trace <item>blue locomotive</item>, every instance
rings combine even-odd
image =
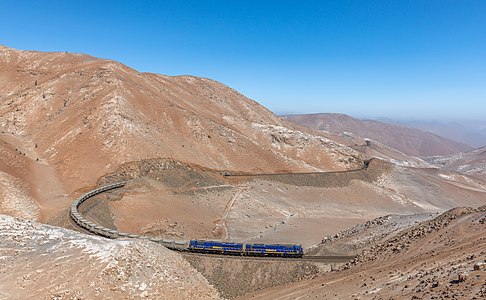
[[[226,254],[235,255],[258,256],[270,256],[293,257],[303,257],[303,250],[301,245],[287,244],[253,244],[237,243],[213,241],[197,240],[191,240],[188,247],[188,251],[205,253]]]

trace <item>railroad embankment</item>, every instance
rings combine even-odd
[[[202,256],[184,255],[184,258],[206,278],[220,293],[224,298],[232,298],[270,287],[313,278],[320,272],[331,269],[331,265],[297,260],[253,260],[233,258],[223,258],[219,256]]]

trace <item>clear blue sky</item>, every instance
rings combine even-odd
[[[187,74],[211,78],[223,82],[278,113],[340,112],[359,117],[379,117],[427,119],[486,119],[486,1],[478,0],[352,1],[247,1],[73,1],[0,1],[0,44],[20,49],[81,52],[122,62],[138,70],[172,75]]]

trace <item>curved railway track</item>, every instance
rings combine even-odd
[[[268,177],[276,177],[294,175],[294,176],[305,175],[313,175],[334,174],[338,174],[353,173],[361,171],[367,169],[373,158],[365,160],[361,168],[349,170],[334,171],[328,172],[299,172],[295,173],[295,172],[271,173],[246,173],[242,172],[238,173],[226,171],[220,171],[219,174],[228,177],[263,177],[261,176]]]
[[[122,232],[112,229],[107,228],[98,224],[96,224],[86,219],[78,210],[80,205],[92,197],[107,191],[124,187],[127,182],[123,181],[121,182],[115,183],[98,188],[83,195],[72,203],[70,210],[70,217],[78,226],[91,233],[111,239],[126,238],[144,239],[161,244],[170,249],[182,251],[186,249],[188,245],[188,241],[180,240],[173,240],[161,238],[156,238],[140,235]]]
[[[268,256],[251,256],[229,255],[206,253],[208,254],[201,253],[186,252],[181,253],[185,256],[202,256],[214,258],[234,259],[255,260],[274,261],[272,260],[279,261],[285,260],[298,261],[308,261],[326,263],[340,263],[347,262],[355,258],[355,256],[308,256],[304,255],[304,256],[300,258],[290,257]]]
[[[72,203],[70,210],[70,217],[77,226],[90,233],[112,239],[125,238],[142,239],[151,241],[162,245],[171,250],[184,251],[184,255],[205,256],[232,258],[260,260],[281,260],[285,259],[290,260],[300,260],[328,262],[345,262],[353,259],[354,256],[304,256],[299,258],[293,257],[273,257],[265,256],[261,257],[249,256],[231,255],[200,253],[194,253],[188,252],[189,241],[185,240],[176,240],[161,238],[157,238],[122,232],[96,224],[86,219],[78,210],[79,206],[87,200],[95,196],[108,191],[124,187],[128,181],[122,181],[97,188],[81,196]],[[234,176],[236,175],[223,174],[227,176]],[[363,167],[366,168],[367,164]]]

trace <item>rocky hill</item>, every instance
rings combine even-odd
[[[346,170],[360,167],[363,163],[359,152],[331,140],[326,135],[306,130],[298,130],[260,105],[227,86],[209,79],[186,76],[173,77],[140,72],[116,62],[80,54],[21,51],[0,46],[0,140],[2,149],[15,149],[9,157],[15,156],[14,162],[22,174],[4,168],[0,169],[2,178],[0,190],[4,189],[7,181],[18,180],[24,183],[26,194],[37,202],[41,213],[50,203],[45,196],[50,193],[49,199],[57,199],[61,202],[77,188],[94,184],[99,177],[114,170],[122,163],[148,158],[167,157],[212,168],[242,171],[260,171],[273,172],[281,170],[305,171],[320,170]],[[49,184],[34,185],[38,180],[48,179]]]
[[[316,297],[325,299],[334,298],[359,299],[395,299],[399,298],[414,299],[483,299],[486,295],[486,270],[485,265],[486,245],[485,241],[486,219],[485,207],[477,209],[465,208],[455,208],[432,219],[418,223],[399,232],[391,231],[390,236],[376,243],[370,243],[352,263],[345,266],[345,270],[333,272],[314,279],[281,287],[274,288],[248,296],[254,296],[260,299],[288,299]],[[352,234],[357,238],[368,236],[365,230],[363,235],[357,230]],[[342,235],[346,239],[348,235]]]
[[[213,286],[186,261],[178,254],[149,241],[114,241],[103,238],[90,236],[69,230],[17,219],[0,214],[0,267],[3,274],[0,286],[0,299],[96,299],[187,299],[191,298],[204,299],[218,299],[219,295]]]
[[[365,138],[370,138],[402,152],[408,155],[417,156],[446,155],[469,150],[473,147],[427,132],[424,132],[417,129],[370,120],[359,120],[343,114],[323,113],[321,114],[297,115],[284,116],[286,120],[315,129],[327,131],[333,133],[338,133],[349,132]]]
[[[481,178],[486,179],[486,147],[482,147],[471,151],[466,152],[448,156],[434,156],[426,158],[427,161],[438,167],[459,172],[465,174]]]

